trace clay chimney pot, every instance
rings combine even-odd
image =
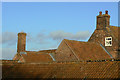
[[[101,12],[100,10],[99,15],[102,15],[102,11]]]
[[[106,9],[105,14],[108,14],[108,11]]]

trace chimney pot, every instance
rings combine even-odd
[[[108,11],[106,9],[105,14],[108,14]]]
[[[99,15],[102,15],[102,11],[101,12],[100,10]]]

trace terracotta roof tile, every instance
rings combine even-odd
[[[119,74],[120,70],[119,72],[119,67],[120,61],[106,61],[102,62],[84,62],[74,63],[68,62],[70,63],[64,63],[60,64],[60,63],[42,64],[29,64],[29,63],[24,64],[16,63],[18,64],[12,63],[14,64],[6,64],[8,63],[1,65],[2,67],[2,78],[80,78],[85,79],[85,78],[89,79],[98,78],[102,79],[104,78],[108,79],[107,78],[111,79],[109,78],[120,78]]]
[[[73,54],[74,53],[79,58],[79,60],[98,60],[98,59],[107,59],[111,57],[107,54],[101,46],[95,43],[92,43],[92,42],[80,42],[80,41],[75,41],[75,40],[67,40],[67,39],[62,40],[69,46],[69,48]],[[59,51],[56,50],[56,56],[57,54],[62,54],[59,51],[61,51],[64,53],[63,55],[66,54],[66,52],[64,52],[65,50],[62,51],[62,49],[61,50],[59,50],[59,47],[58,48]],[[61,46],[64,48],[64,45]],[[59,57],[61,57],[60,55]],[[67,57],[67,56],[66,57]]]
[[[22,55],[21,59],[22,58],[22,56],[26,63],[27,62],[39,63],[44,62],[52,62],[53,61],[49,54],[48,53],[44,53],[47,51],[43,52],[45,51],[37,51],[39,52],[35,51],[26,51],[27,54],[20,54]],[[49,51],[50,51],[50,50],[49,49]]]

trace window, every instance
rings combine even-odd
[[[112,37],[105,37],[105,46],[112,46]]]

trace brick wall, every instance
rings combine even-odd
[[[75,56],[72,51],[66,43],[65,40],[63,40],[56,51],[55,57],[56,61],[77,61],[78,60]]]
[[[106,31],[108,30],[95,30],[94,32],[88,41],[89,42],[94,42],[100,44],[102,44],[111,55],[115,58],[117,58],[117,54],[118,50],[117,52],[118,46],[118,41],[116,41],[116,39],[113,35],[109,34],[111,33]],[[112,46],[105,46],[105,37],[112,37]],[[117,31],[116,30],[116,32],[117,32]]]

